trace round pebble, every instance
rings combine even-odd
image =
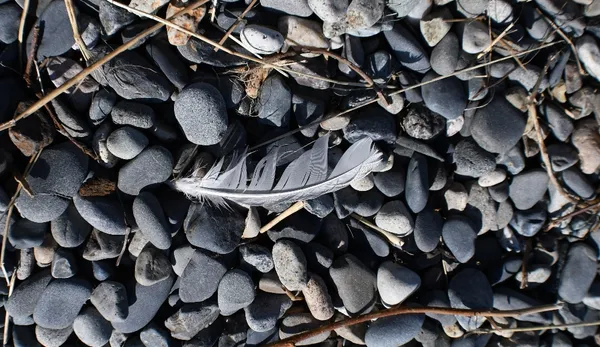
[[[403,302],[411,295],[418,290],[421,284],[421,280],[418,274],[405,267],[389,261],[386,261],[380,265],[377,274],[377,287],[382,300],[386,305],[390,306],[397,305]]]
[[[403,236],[412,233],[414,226],[414,220],[404,204],[399,199],[394,201],[391,201],[383,205],[375,217],[375,221],[378,227],[398,235]]]
[[[307,263],[306,258],[299,246],[291,241],[285,240],[278,240],[273,247],[272,251],[274,267],[280,280],[285,287],[290,290],[301,290],[306,286],[307,280]]]
[[[442,234],[443,240],[446,245],[459,262],[465,263],[471,259],[475,253],[475,243],[476,233],[470,221],[465,216],[454,216],[447,219],[444,223],[442,230]]]
[[[254,284],[251,277],[245,272],[237,268],[226,273],[221,280],[219,284],[217,293],[218,305],[222,315],[227,316],[233,315],[237,311],[246,307],[251,304],[255,297]]]
[[[107,139],[107,148],[117,158],[128,160],[132,159],[136,156],[147,146],[149,142],[146,136],[141,132],[132,127],[126,126],[117,129],[110,134]]]

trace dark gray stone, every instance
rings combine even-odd
[[[49,230],[49,223],[36,223],[23,218],[16,221],[8,230],[8,240],[13,247],[17,249],[26,249],[39,246],[43,243],[45,236]]]
[[[98,125],[104,121],[111,113],[112,109],[115,104],[117,100],[117,95],[105,89],[102,89],[95,93],[89,110],[89,118],[93,125]]]
[[[494,98],[489,104],[477,111],[471,125],[471,133],[474,140],[484,149],[492,153],[504,153],[508,151],[518,143],[525,129],[526,122],[521,113],[503,98]],[[498,117],[497,114],[503,114],[503,117]]]
[[[104,281],[99,284],[93,291],[90,298],[91,302],[105,319],[112,322],[115,321],[123,321],[128,316],[129,310],[129,306],[126,289],[125,289],[124,285],[118,282],[110,281]]]
[[[331,195],[323,195],[317,198],[305,201],[305,205],[304,208],[310,213],[320,218],[324,218],[331,213],[334,209],[334,203],[333,199]]]
[[[564,183],[567,187],[577,195],[584,199],[589,199],[595,195],[595,188],[589,181],[585,175],[577,168],[572,167],[567,169],[563,171],[561,175]]]
[[[444,222],[440,214],[431,208],[426,208],[418,213],[415,222],[415,226],[413,234],[417,247],[423,252],[431,252],[436,248],[440,240],[441,235]]]
[[[69,51],[75,42],[73,36],[72,30],[64,2],[55,1],[51,1],[40,16],[36,25],[43,23],[43,31],[39,38],[39,44],[37,50],[37,60],[40,61],[47,57],[59,56]],[[29,54],[30,49],[33,38],[33,29],[27,37],[27,53]],[[76,17],[79,11],[75,7]]]
[[[440,134],[446,128],[446,123],[444,118],[426,108],[417,105],[408,109],[408,113],[402,118],[402,122],[401,124],[404,131],[411,137],[423,140],[428,140],[433,138]]]
[[[82,307],[89,298],[91,294],[91,287],[90,283],[83,279],[74,277],[67,279],[57,279],[51,282],[44,290],[34,309],[33,316],[35,323],[45,328],[52,329],[65,329],[73,323]]]
[[[175,313],[165,320],[165,327],[170,330],[171,336],[179,340],[190,340],[202,330],[210,326],[219,316],[219,309],[215,302],[211,300],[201,303],[191,304],[187,304],[183,306]]]
[[[62,248],[58,248],[55,252],[51,267],[52,276],[55,278],[68,278],[72,277],[76,274],[78,269],[76,257],[68,250]]]
[[[522,211],[518,210],[514,212],[514,216],[510,222],[511,227],[517,232],[522,235],[527,237],[531,237],[537,234],[542,228],[545,224],[547,216],[545,205],[541,204],[536,204],[533,208],[526,210]]]
[[[597,260],[597,251],[583,243],[580,242],[572,244],[568,252],[565,264],[559,276],[558,294],[566,302],[575,304],[582,301],[590,287],[596,274]]]
[[[100,22],[103,28],[106,35],[111,36],[115,34],[119,31],[124,27],[130,24],[137,18],[135,14],[111,4],[105,0],[99,0],[99,16]]]
[[[107,259],[117,258],[119,255],[124,243],[124,238],[120,235],[111,235],[100,231],[95,228],[88,239],[83,251],[83,258],[90,261],[97,261]]]
[[[421,280],[418,274],[405,267],[390,261],[386,261],[380,265],[377,274],[377,288],[383,303],[388,306],[398,305],[403,302],[419,288],[421,284]]]
[[[16,286],[12,294],[8,299],[4,306],[7,313],[14,318],[24,318],[32,315],[37,304],[45,289],[52,279],[51,275],[49,270],[44,270],[33,275],[17,285]]]
[[[248,265],[262,273],[267,273],[272,270],[274,266],[272,257],[271,252],[268,248],[258,244],[248,243],[250,244],[241,245],[239,248],[240,255],[242,262]]]
[[[227,270],[224,264],[220,259],[206,251],[199,250],[195,250],[186,266],[181,276],[179,288],[179,295],[182,301],[186,303],[201,302],[211,297],[217,290],[219,282]]]
[[[140,332],[140,339],[144,346],[169,347],[173,345],[174,343],[173,339],[171,338],[166,330],[151,322]]]
[[[110,196],[96,197],[83,197],[78,194],[73,197],[73,203],[79,214],[83,219],[93,227],[98,230],[111,235],[125,235],[126,231],[126,227],[124,217],[125,213],[121,204],[116,198]]]
[[[112,120],[115,124],[124,125],[130,125],[138,128],[147,129],[153,126],[156,118],[154,111],[150,106],[138,102],[130,101],[120,101],[111,108],[111,116]]]
[[[295,16],[304,17],[309,17],[313,12],[310,7],[307,0],[293,0],[282,2],[275,0],[260,0],[260,3],[263,8],[271,10],[280,13],[278,14],[284,13]]]
[[[5,44],[9,44],[17,40],[19,24],[22,11],[20,7],[13,3],[0,5],[0,41]]]
[[[244,308],[251,304],[255,297],[254,283],[251,277],[245,272],[236,268],[226,273],[221,280],[219,284],[217,293],[218,305],[222,316],[231,316],[239,310]]]
[[[138,195],[143,188],[150,185],[166,181],[172,173],[173,165],[173,158],[170,152],[162,146],[150,146],[144,150],[132,160],[125,164],[119,171],[117,186],[123,192],[130,195]]]
[[[147,137],[140,131],[130,126],[125,126],[115,130],[108,136],[106,144],[109,151],[117,158],[128,160],[132,159],[136,156],[148,145],[149,141]]]
[[[275,242],[280,239],[292,239],[300,243],[307,243],[313,240],[319,232],[321,228],[321,219],[312,214],[302,210],[288,217],[284,221],[267,232],[270,239]]]
[[[405,67],[416,72],[421,73],[427,72],[430,68],[429,58],[426,51],[408,29],[406,29],[402,23],[398,22],[394,26],[393,30],[388,31],[384,31],[384,35],[391,48],[399,62]]]
[[[258,118],[265,124],[277,127],[285,127],[289,124],[292,105],[292,95],[289,87],[281,75],[276,74],[269,77],[263,83],[259,93],[259,101]]]
[[[389,143],[393,143],[396,139],[397,134],[395,122],[393,116],[379,107],[373,107],[369,108],[366,108],[358,115],[352,118],[351,122],[343,129],[344,138],[350,142],[353,143],[363,138],[369,138],[374,141],[383,141]]]
[[[467,95],[461,82],[455,77],[450,77],[445,79],[423,85],[421,91],[425,105],[431,110],[449,120],[457,119],[463,112],[467,104]],[[422,80],[423,83],[428,82],[440,76],[433,72],[429,72]]]
[[[73,330],[76,336],[84,343],[89,346],[104,346],[109,341],[113,329],[110,323],[102,317],[102,316],[94,307],[85,307],[77,317],[73,323]]]
[[[232,252],[240,243],[245,223],[245,217],[236,210],[221,208],[213,204],[199,204],[193,203],[190,207],[183,226],[188,241],[193,245],[220,254],[226,254]]]
[[[545,170],[541,169],[533,169],[519,174],[513,177],[509,187],[509,195],[516,208],[520,210],[526,210],[532,208],[536,203],[542,199],[546,192],[548,185],[548,176]]]
[[[137,258],[135,262],[134,275],[137,283],[146,286],[150,286],[170,278],[172,270],[171,265],[166,255],[161,251],[151,245],[146,245]]]
[[[413,213],[418,213],[425,208],[429,195],[429,184],[427,162],[426,157],[415,152],[410,161],[407,170],[407,176],[405,188],[405,195],[408,207],[410,208]]]
[[[67,340],[73,331],[72,325],[64,329],[47,329],[40,326],[35,326],[35,334],[37,341],[41,344],[46,347],[58,347],[62,346]]]
[[[348,313],[355,314],[366,313],[371,309],[377,298],[376,283],[376,275],[354,256],[349,253],[336,259],[329,270],[329,273],[337,289],[339,295]]]
[[[455,71],[458,63],[460,48],[459,40],[455,33],[449,32],[433,49],[431,55],[431,67],[437,74],[442,76],[451,74]]]
[[[388,197],[392,197],[396,196],[400,194],[404,191],[405,187],[404,185],[405,181],[405,170],[403,166],[399,164],[394,163],[394,166],[390,170],[383,172],[379,172],[374,174],[374,183],[378,190],[382,193]]]
[[[166,218],[160,203],[154,194],[144,191],[139,194],[135,199],[133,203],[133,215],[138,226],[144,237],[158,249],[169,249],[171,245],[171,241],[170,226]]]
[[[183,62],[178,53],[177,55],[166,41],[154,39],[144,47],[146,51],[152,60],[161,70],[171,83],[180,90],[184,88],[187,84],[189,79],[188,72],[188,67]]]
[[[450,280],[448,294],[452,308],[479,310],[485,310],[492,309],[493,305],[493,294],[492,289],[485,275],[479,270],[466,268],[459,272]],[[465,316],[457,316],[458,323],[466,330],[469,331],[479,328],[485,321],[485,317]]]
[[[253,330],[257,332],[265,332],[275,328],[278,321],[292,305],[290,298],[286,295],[271,294],[259,291],[252,304],[244,308],[247,325]]]
[[[465,263],[471,259],[475,253],[475,245],[476,231],[474,230],[470,220],[463,216],[450,216],[444,223],[442,233],[443,240],[448,248],[459,262]]]
[[[422,314],[415,314],[413,315],[404,315],[382,318],[375,321],[368,327],[365,336],[365,341],[368,346],[391,347],[401,346],[409,342],[420,333],[426,316]]]
[[[564,144],[552,144],[547,147],[547,151],[552,167],[553,171],[558,172],[563,171],[571,167],[576,164],[579,160],[578,153],[576,149],[570,145]]]
[[[52,236],[59,246],[67,248],[73,248],[82,244],[90,233],[93,227],[84,220],[77,210],[74,204],[71,203],[65,212],[60,216],[51,222],[51,230]]]
[[[521,172],[525,167],[525,157],[520,147],[519,146],[515,146],[507,151],[507,152],[499,154],[496,158],[496,162],[497,164],[505,166],[509,172],[515,175]]]
[[[563,110],[557,106],[551,103],[544,103],[540,108],[540,112],[544,115],[547,122],[553,134],[561,141],[565,142],[574,130],[573,122],[571,120]]]

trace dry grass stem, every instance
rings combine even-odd
[[[218,43],[219,45],[223,45],[232,33],[237,27],[241,22],[242,20],[251,9],[255,6],[258,1],[259,0],[253,0],[240,15],[236,20],[233,25],[229,28],[222,38]],[[215,47],[213,52],[218,52],[220,48],[219,47]]]
[[[298,201],[291,206],[272,220],[260,229],[259,233],[264,233],[266,232],[282,221],[286,218],[304,208],[304,202],[302,201]]]
[[[549,18],[538,8],[536,8],[537,12],[544,18],[547,23],[551,25],[555,32],[557,32],[569,45],[571,49],[577,65],[579,72],[582,76],[587,75],[586,71],[583,68],[578,57],[577,51],[575,46],[572,41],[564,32],[564,31]]]
[[[391,244],[397,248],[401,248],[405,243],[397,236],[392,233],[381,228],[371,222],[367,219],[355,213],[351,213],[351,217],[359,222],[364,225],[376,231],[386,238]]]
[[[126,232],[124,236],[124,241],[123,246],[116,261],[116,266],[118,267],[120,264],[122,258],[126,250],[128,245],[129,237],[131,231],[131,227],[128,226],[126,229]]]
[[[22,58],[23,50],[24,35],[26,20],[30,5],[30,0],[24,0],[23,5],[23,10],[20,19],[18,31],[18,35],[17,39],[18,39],[19,61],[21,65],[23,60]]]
[[[502,40],[504,36],[508,34],[511,28],[514,26],[515,22],[512,22],[501,34],[497,35],[495,39],[489,44],[489,46],[484,49],[477,57],[477,59],[480,59],[488,53],[492,51],[493,47],[501,40]]]
[[[512,317],[530,314],[555,311],[560,309],[561,305],[542,305],[544,306],[533,307],[525,309],[500,311],[480,311],[461,309],[430,307],[398,307],[350,318],[321,326],[321,327],[298,334],[293,336],[267,345],[267,347],[282,347],[295,346],[295,344],[304,340],[333,330],[366,322],[381,318],[409,314],[424,314],[428,313],[446,315],[452,315],[482,317]]]
[[[75,13],[75,9],[73,4],[73,0],[64,0],[69,20],[72,29],[73,35],[74,40],[82,54],[86,62],[90,59],[91,55],[87,47],[83,41],[79,32],[78,22],[77,21],[77,17]]]
[[[529,327],[513,328],[486,329],[472,331],[471,334],[487,334],[499,332],[526,332],[547,330],[554,329],[561,329],[581,327],[594,326],[600,325],[600,321],[594,321],[590,322],[586,322],[566,324],[556,325],[546,325]]]
[[[588,206],[575,211],[559,218],[552,220],[543,230],[548,231],[557,226],[562,222],[576,216],[592,210],[599,209],[600,209],[600,202],[596,202]]]

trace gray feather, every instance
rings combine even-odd
[[[311,150],[304,152],[300,157],[290,162],[275,185],[276,164],[280,154],[277,148],[274,149],[258,162],[249,183],[247,181],[246,152],[234,155],[228,167],[223,170],[224,158],[220,159],[206,174],[202,179],[193,176],[178,179],[173,183],[177,189],[190,196],[200,198],[206,198],[219,201],[223,199],[232,201],[242,205],[255,206],[299,201],[313,199],[325,194],[337,191],[349,185],[353,180],[363,178],[382,163],[383,156],[370,139],[362,139],[352,145],[343,155],[333,170],[328,175],[328,136],[323,136],[316,141]]]

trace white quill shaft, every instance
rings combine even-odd
[[[252,206],[282,203],[313,199],[325,194],[334,192],[347,186],[354,180],[364,177],[381,164],[383,156],[370,139],[362,139],[352,145],[343,155],[334,169],[328,175],[328,135],[318,139],[311,150],[304,153],[298,158],[289,164],[274,187],[276,163],[278,159],[278,152],[276,148],[259,162],[248,185],[246,173],[246,153],[239,155],[234,155],[227,169],[223,170],[223,159],[219,160],[208,172],[204,178],[190,177],[181,178],[173,182],[176,188],[189,196],[219,200],[223,199],[233,201],[239,204]]]

